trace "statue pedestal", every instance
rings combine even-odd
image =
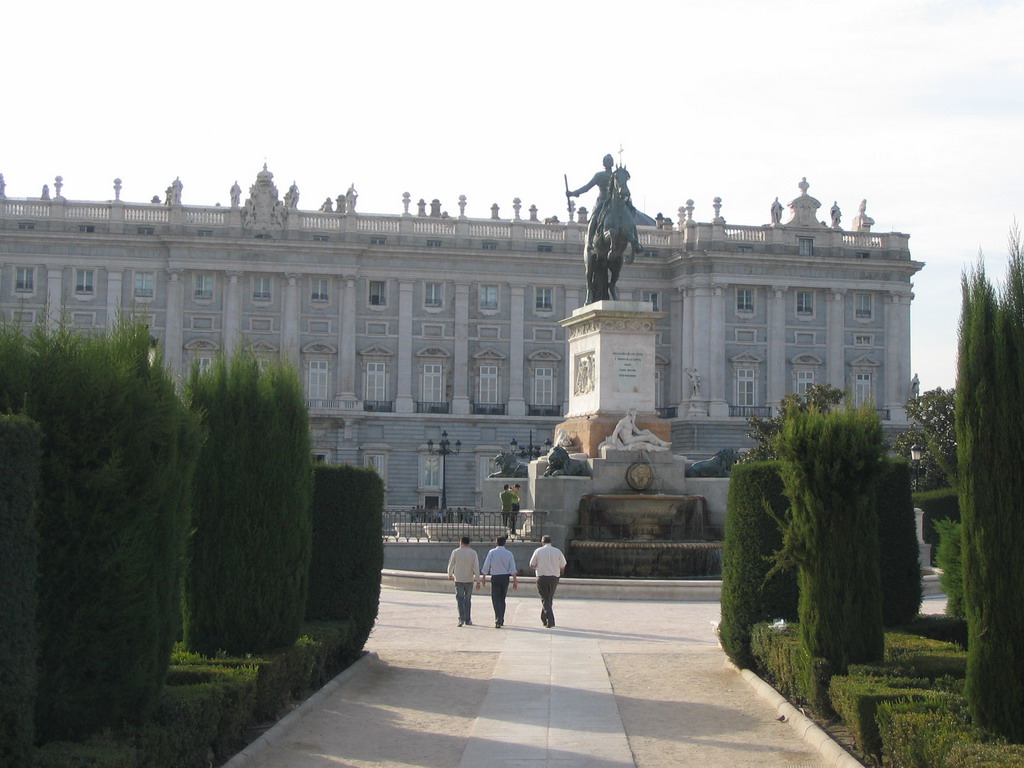
[[[619,301],[606,300],[587,305],[575,311],[560,324],[567,329],[571,364],[570,375],[569,409],[564,422],[558,426],[578,441],[578,451],[596,458],[597,447],[612,431],[617,423],[631,407],[637,410],[636,426],[649,430],[664,440],[670,440],[670,425],[657,417],[655,410],[655,362],[656,322],[667,313],[653,311],[647,302]]]

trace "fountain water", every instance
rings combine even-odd
[[[721,568],[721,532],[708,524],[704,497],[658,494],[588,494],[581,497],[578,510],[579,516],[574,538],[567,546],[568,576],[683,578],[718,576]]]

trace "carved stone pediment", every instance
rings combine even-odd
[[[763,362],[763,358],[749,352],[744,352],[730,358],[730,361],[735,364],[757,365]]]
[[[555,362],[559,361],[563,358],[552,350],[542,349],[534,352],[528,355],[528,360],[536,362]]]
[[[375,344],[365,348],[359,352],[359,356],[393,356],[394,353],[389,349],[380,345]]]
[[[250,187],[250,196],[245,202],[241,210],[242,224],[244,229],[255,231],[280,230],[284,228],[288,213],[288,209],[279,199],[277,186],[273,183],[273,175],[264,163],[263,169],[257,176],[256,183]]]
[[[220,349],[220,346],[214,341],[206,339],[194,339],[184,344],[184,348],[191,351],[216,351]]]
[[[255,355],[263,355],[274,354],[279,351],[277,347],[267,342],[260,340],[253,343],[247,347],[247,351]]]
[[[422,349],[416,353],[416,357],[448,358],[452,356],[446,349],[435,347],[428,347],[423,349]]]
[[[488,347],[473,355],[474,359],[481,361],[492,360],[502,360],[507,357],[493,348]]]
[[[851,368],[856,367],[877,367],[881,365],[881,363],[877,361],[868,354],[865,354],[853,360],[849,364]]]
[[[809,186],[805,176],[798,185],[801,190],[801,195],[788,203],[789,217],[785,223],[787,226],[820,227],[822,223],[817,219],[816,212],[821,206],[820,201],[808,195],[807,190]]]
[[[822,360],[818,357],[811,354],[801,354],[793,357],[791,360],[792,364],[797,365],[822,365]]]
[[[302,352],[309,354],[334,354],[338,351],[333,346],[319,342],[314,342],[302,347]]]

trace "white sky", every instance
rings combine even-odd
[[[355,182],[361,212],[400,213],[402,192],[440,202],[455,215],[459,194],[468,196],[467,216],[486,218],[494,201],[508,219],[514,196],[564,220],[564,173],[575,188],[589,180],[604,154],[624,147],[634,199],[645,212],[675,217],[688,197],[696,201],[695,219],[710,221],[712,197],[723,198],[722,215],[732,224],[763,225],[775,195],[784,203],[798,195],[797,182],[806,175],[823,217],[836,199],[848,227],[862,197],[878,232],[908,232],[913,258],[927,263],[915,280],[912,363],[924,390],[954,385],[960,273],[983,249],[990,275],[1004,273],[1007,229],[1015,217],[1024,218],[1024,3],[975,0],[862,0],[858,2],[732,0],[607,2],[391,0],[387,2],[97,2],[10,3],[4,9],[0,103],[0,164],[9,197],[33,197],[59,173],[69,200],[111,199],[113,178],[123,178],[122,200],[145,202],[181,176],[184,204],[226,204],[234,180],[247,190],[266,159],[282,194],[294,179],[301,190],[300,208],[314,209]]]

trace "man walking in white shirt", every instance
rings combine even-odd
[[[536,569],[537,583],[537,588],[542,600],[541,622],[546,627],[555,627],[555,621],[553,610],[553,598],[561,575],[564,571],[566,564],[566,560],[562,552],[550,544],[552,540],[549,534],[541,537],[542,546],[533,553],[530,562],[530,567]]]
[[[487,553],[482,567],[480,583],[485,583],[487,575],[491,575],[491,598],[495,616],[495,628],[503,628],[506,608],[506,599],[509,587],[510,579],[514,590],[518,588],[517,570],[513,553],[505,547],[507,540],[507,536],[501,536],[496,539],[496,546]]]
[[[459,614],[458,626],[472,625],[471,616],[471,600],[474,581],[480,572],[478,555],[470,546],[470,540],[469,536],[463,536],[460,541],[460,546],[451,552],[448,567],[448,579],[455,581],[457,603]]]

